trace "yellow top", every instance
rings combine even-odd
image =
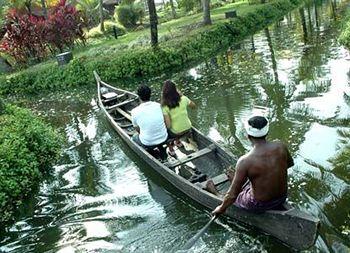
[[[185,131],[190,129],[192,125],[187,112],[187,108],[190,102],[190,101],[186,96],[182,95],[180,99],[179,105],[176,107],[171,109],[170,110],[168,106],[164,106],[162,109],[163,110],[163,114],[168,116],[170,117],[171,123],[170,131],[174,133],[175,134],[181,133]]]

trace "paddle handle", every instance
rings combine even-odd
[[[219,215],[214,215],[208,223],[199,231],[198,231],[196,235],[191,238],[184,246],[182,249],[185,250],[187,250],[191,248],[200,237],[204,234],[207,229],[211,224],[218,216]]]

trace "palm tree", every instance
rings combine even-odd
[[[203,12],[203,24],[206,25],[211,25],[212,23],[210,13],[210,0],[202,0]]]
[[[154,0],[147,0],[148,4],[149,14],[150,21],[151,37],[151,42],[152,46],[157,46],[158,44],[158,31],[157,27],[158,23],[157,14],[155,5]]]
[[[100,4],[99,0],[71,0],[71,3],[76,6],[78,10],[82,11],[83,12],[87,20],[86,20],[88,23],[88,27],[95,26],[100,23],[100,14],[99,16],[100,10],[99,8]]]

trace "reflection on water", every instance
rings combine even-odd
[[[347,1],[323,1],[317,0],[289,14],[282,20],[218,55],[195,67],[172,76],[184,93],[197,103],[198,109],[190,113],[192,122],[203,132],[223,145],[237,158],[250,148],[241,123],[255,110],[268,116],[271,121],[270,139],[279,139],[287,143],[291,150],[296,164],[289,172],[289,200],[300,209],[307,211],[321,220],[321,229],[315,245],[309,252],[350,252],[350,178],[349,174],[350,140],[350,122],[349,53],[337,43],[339,11],[347,5]],[[16,223],[3,233],[0,240],[0,251],[23,252],[169,252],[177,250],[209,220],[209,211],[188,200],[152,171],[121,142],[98,108],[94,99],[95,88],[85,89],[48,95],[38,100],[32,99],[22,101],[63,131],[67,138],[67,146],[53,173],[42,185],[39,191],[23,209]],[[213,225],[190,252],[289,252],[287,248],[272,238],[230,220],[221,219]],[[155,91],[155,97],[159,96],[161,79],[149,82]],[[137,84],[120,84],[125,88],[134,90]]]

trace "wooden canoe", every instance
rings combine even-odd
[[[200,176],[204,175],[213,180],[216,185],[223,190],[229,186],[228,177],[222,172],[230,165],[235,164],[235,160],[231,154],[227,152],[216,143],[198,131],[197,129],[193,128],[193,137],[198,147],[198,151],[186,151],[181,147],[176,152],[183,157],[169,161],[161,161],[131,140],[134,131],[131,121],[130,111],[139,104],[138,96],[131,92],[116,88],[102,81],[96,72],[94,73],[97,84],[98,103],[101,109],[114,129],[133,151],[138,155],[151,167],[165,179],[183,193],[200,204],[211,210],[221,203],[222,199],[214,195],[203,189],[205,182],[196,182],[196,176],[202,181],[206,179]],[[252,226],[267,234],[271,235],[287,245],[297,250],[303,250],[312,246],[315,242],[316,237],[319,224],[319,219],[297,209],[286,203],[283,210],[273,210],[260,214],[248,212],[233,205],[227,209],[225,215],[234,219],[246,225]],[[186,173],[181,173],[181,171],[186,171]]]

